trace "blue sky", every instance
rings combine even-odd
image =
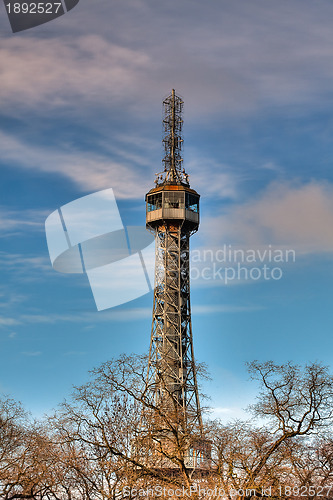
[[[184,164],[190,176],[191,186],[201,194],[201,227],[190,243],[201,256],[209,249],[214,255],[226,245],[236,250],[295,250],[295,262],[281,262],[282,279],[235,279],[227,285],[220,279],[192,279],[193,328],[196,358],[207,364],[213,379],[204,385],[216,414],[226,419],[238,417],[253,397],[256,389],[248,380],[245,363],[254,359],[304,363],[316,360],[332,365],[332,309],[331,305],[333,233],[333,3],[327,0],[220,1],[174,0],[156,3],[152,0],[92,1],[82,0],[70,13],[41,26],[13,35],[2,6],[0,57],[1,142],[0,229],[0,390],[21,401],[36,416],[48,411],[69,395],[72,386],[85,382],[90,369],[123,352],[148,352],[152,303],[151,293],[111,310],[97,312],[86,276],[55,273],[50,264],[44,230],[45,218],[59,207],[89,193],[113,187],[124,225],[143,225],[145,220],[144,194],[153,186],[154,174],[161,170],[162,146],[162,100],[174,87],[184,100]],[[213,268],[211,262],[192,263],[201,274],[203,267]]]

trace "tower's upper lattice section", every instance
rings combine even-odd
[[[146,195],[146,222],[147,228],[154,230],[165,229],[165,225],[168,221],[175,227],[181,225],[184,231],[190,234],[196,231],[199,225],[199,194],[194,190],[190,188],[188,175],[182,165],[181,148],[182,150],[182,128],[183,122],[182,118],[183,100],[175,94],[175,89],[171,93],[163,102],[164,110],[163,126],[164,124],[164,135],[163,140],[165,151],[165,155],[163,159],[165,167],[162,173],[156,174],[155,185]]]
[[[181,184],[189,187],[189,180],[187,174],[182,166],[182,145],[183,141],[182,136],[182,128],[183,122],[182,118],[183,104],[183,100],[175,94],[175,90],[173,89],[170,95],[163,101],[164,111],[163,125],[164,127],[164,136],[163,140],[165,151],[165,155],[163,159],[164,167],[164,172],[157,174],[155,182],[156,186],[163,184]]]

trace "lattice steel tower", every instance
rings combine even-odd
[[[171,417],[181,429],[200,435],[202,428],[202,420],[198,392],[195,360],[194,359],[191,318],[189,244],[190,236],[198,230],[199,222],[199,194],[190,188],[188,175],[182,167],[182,119],[183,101],[173,92],[163,101],[164,109],[164,172],[156,174],[155,187],[146,194],[146,227],[156,235],[155,283],[153,312],[148,373],[148,386],[155,405],[170,413]]]

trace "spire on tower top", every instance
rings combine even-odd
[[[183,160],[181,154],[183,140],[182,137],[182,128],[183,122],[182,118],[183,104],[183,100],[178,96],[176,94],[173,88],[171,94],[163,101],[164,111],[163,125],[164,127],[164,136],[163,140],[165,152],[165,155],[163,159],[164,167],[164,172],[157,174],[157,177],[155,181],[156,185],[167,184],[181,184],[189,186],[188,176],[182,166]]]

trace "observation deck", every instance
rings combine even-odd
[[[185,222],[189,225],[191,231],[197,231],[199,224],[199,203],[200,195],[194,190],[181,184],[164,184],[150,190],[146,196],[146,224],[148,229],[154,229],[162,223],[167,222],[178,221],[178,223]]]

